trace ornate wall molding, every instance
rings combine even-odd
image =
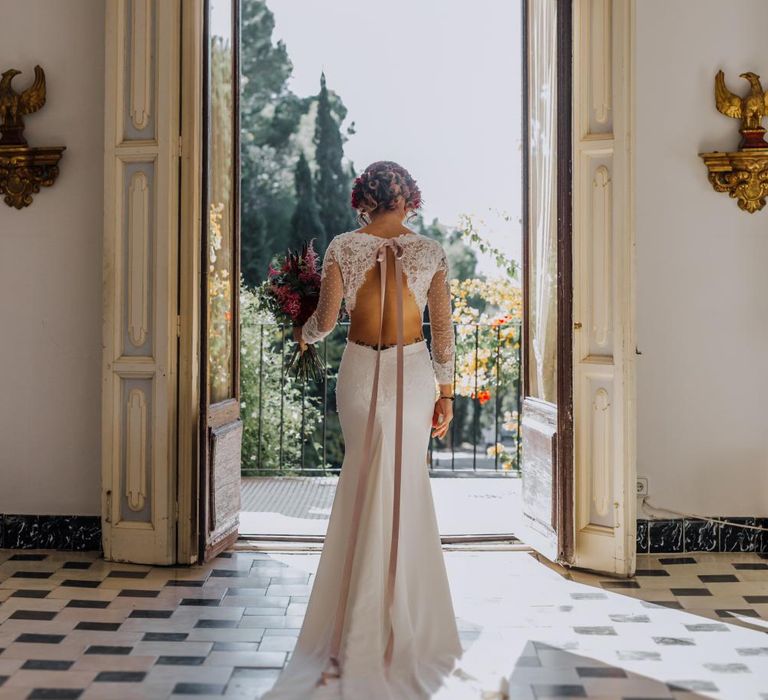
[[[131,0],[130,92],[130,113],[133,126],[140,131],[146,128],[149,123],[151,98],[150,93],[152,83],[151,68],[152,14],[151,0]]]

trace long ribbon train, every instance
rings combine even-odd
[[[376,258],[380,266],[380,307],[376,363],[364,442],[363,457],[356,490],[350,533],[346,552],[334,629],[331,643],[329,664],[333,668],[322,672],[315,686],[326,685],[329,679],[341,677],[342,670],[339,656],[359,527],[370,468],[379,380],[387,272],[387,250],[392,249],[395,263],[397,342],[396,356],[397,368],[394,489],[393,500],[392,531],[385,602],[389,620],[389,634],[384,656],[385,668],[390,667],[394,645],[394,627],[392,618],[399,538],[401,477],[402,467],[404,372],[403,333],[403,282],[402,259],[404,249],[396,239],[388,239],[377,249]]]

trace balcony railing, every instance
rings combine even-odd
[[[243,344],[241,359],[242,373],[241,385],[245,433],[243,447],[243,475],[323,475],[339,473],[343,457],[343,439],[335,405],[335,385],[339,361],[344,347],[348,323],[342,323],[317,347],[326,367],[323,380],[302,382],[287,372],[286,365],[292,349],[291,328],[268,323],[257,323],[247,328],[243,327],[251,342]],[[455,325],[456,344],[454,419],[445,440],[431,439],[427,459],[432,475],[520,475],[520,323],[508,323]],[[429,341],[429,323],[424,332]]]

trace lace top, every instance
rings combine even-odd
[[[439,384],[450,384],[453,380],[455,346],[447,260],[444,250],[438,242],[414,232],[395,237],[403,248],[402,266],[408,288],[422,314],[428,304],[431,330],[431,344],[432,364]],[[317,308],[302,328],[302,339],[308,343],[316,343],[327,335],[336,325],[342,298],[349,313],[353,311],[358,291],[370,269],[376,264],[376,253],[385,238],[363,232],[350,231],[338,235],[330,242],[323,260],[321,289]]]

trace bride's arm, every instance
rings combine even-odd
[[[427,298],[431,331],[431,343],[432,363],[440,389],[440,397],[453,397],[453,389],[455,343],[447,260],[443,250],[440,264],[431,281]],[[453,414],[452,400],[448,398],[439,398],[436,404],[433,419],[433,436],[444,437]]]
[[[312,344],[321,340],[332,331],[337,322],[343,294],[343,282],[340,267],[334,256],[330,246],[324,257],[321,278],[321,284],[317,308],[301,329],[298,340],[305,344]]]

